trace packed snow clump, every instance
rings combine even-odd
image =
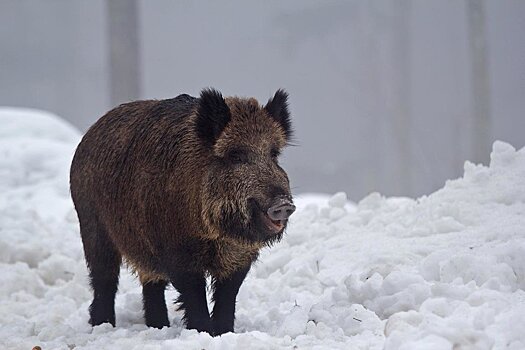
[[[65,122],[50,114],[28,110],[0,109],[0,305],[0,349],[31,349],[35,344],[47,349],[311,349],[525,349],[525,148],[518,151],[508,144],[499,141],[494,144],[489,167],[466,162],[464,177],[446,183],[441,190],[418,199],[384,197],[374,192],[353,206],[344,193],[328,196],[296,195],[298,209],[282,242],[264,251],[240,290],[237,305],[236,333],[213,338],[206,334],[183,329],[180,314],[170,302],[171,328],[147,329],[142,318],[141,288],[135,277],[123,268],[116,302],[117,328],[103,325],[92,328],[88,323],[88,308],[91,298],[77,220],[68,191],[68,168],[80,134]],[[170,288],[167,300],[175,300],[177,293]]]

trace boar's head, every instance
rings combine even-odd
[[[294,211],[288,176],[278,163],[280,153],[290,140],[292,132],[286,92],[279,89],[264,107],[255,100],[235,97],[224,98],[217,90],[205,89],[201,93],[196,116],[196,132],[208,155],[208,163],[202,165],[205,169],[205,175],[202,181],[202,215],[207,228],[216,234],[230,237],[249,242],[257,242],[270,244],[280,239],[288,222],[288,218]]]

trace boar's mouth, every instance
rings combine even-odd
[[[269,245],[280,240],[287,225],[288,219],[278,220],[272,220],[267,213],[268,210],[263,210],[264,206],[257,200],[253,198],[249,198],[247,203],[249,208],[250,218],[248,222],[245,222],[240,216],[224,215],[221,224],[222,230],[228,235],[244,241],[265,243]]]
[[[255,221],[257,226],[259,226],[260,230],[266,233],[266,235],[271,236],[277,235],[283,232],[286,227],[288,221],[287,219],[281,220],[275,220],[271,219],[267,213],[268,209],[264,210],[262,205],[256,200],[252,199],[250,201],[252,205],[253,220]]]
[[[262,210],[260,215],[261,215],[263,223],[265,224],[269,231],[276,233],[278,233],[284,230],[287,220],[273,220],[269,217],[267,213],[263,211]]]

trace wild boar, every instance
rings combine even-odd
[[[115,325],[114,301],[118,283],[120,266],[123,261],[137,273],[143,288],[143,303],[146,325],[159,328],[169,326],[164,291],[170,282],[180,294],[178,300],[187,327],[217,335],[234,330],[235,301],[239,289],[261,248],[279,241],[294,210],[288,176],[278,163],[279,153],[291,140],[292,130],[287,93],[280,89],[263,107],[254,98],[224,97],[215,89],[204,89],[198,99],[185,94],[171,99],[139,101],[123,104],[105,114],[87,132],[78,146],[72,162],[70,176],[71,193],[80,224],[80,230],[94,298],[90,307],[90,323],[95,326],[105,322]],[[210,317],[206,297],[206,276],[211,276],[214,306]]]

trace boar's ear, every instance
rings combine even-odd
[[[291,118],[288,108],[288,93],[280,88],[272,98],[271,97],[264,108],[270,116],[280,124],[284,131],[288,142],[291,138],[292,134]]]
[[[199,104],[197,112],[197,119],[196,123],[197,133],[201,140],[203,140],[205,144],[211,147],[215,142],[230,120],[231,118],[230,110],[220,92],[212,88],[208,88],[201,91]]]

